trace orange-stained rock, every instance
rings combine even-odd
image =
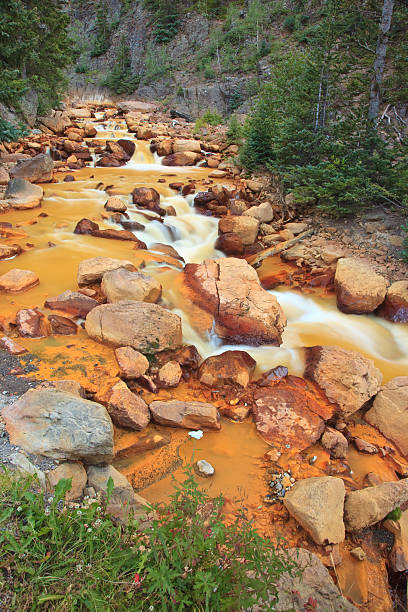
[[[256,366],[256,362],[249,354],[244,351],[232,350],[207,358],[201,365],[198,372],[198,377],[201,383],[214,388],[222,388],[226,385],[237,385],[241,387],[246,388],[249,383]]]
[[[133,457],[138,454],[144,453],[149,450],[157,449],[169,444],[170,438],[165,436],[160,433],[148,430],[144,430],[140,432],[115,429],[115,443],[114,447],[115,453],[115,457],[119,458],[128,457]]]
[[[385,278],[375,272],[371,265],[362,260],[351,258],[340,258],[337,263],[335,278],[335,290],[338,308],[343,312],[358,314],[373,312],[384,300],[387,289],[387,282]]]
[[[99,305],[99,302],[79,292],[67,290],[58,296],[47,298],[43,306],[52,310],[57,310],[65,312],[77,317],[85,318],[88,313],[93,308]]]
[[[150,210],[159,214],[165,214],[165,212],[160,206],[160,194],[153,188],[141,187],[139,188],[135,188],[132,192],[132,196],[133,202],[136,206]]]
[[[98,306],[87,315],[85,323],[85,329],[90,337],[103,343],[113,346],[130,346],[143,353],[154,353],[171,348],[176,348],[180,346],[182,341],[182,333],[181,320],[179,316],[158,305],[145,302],[123,301],[113,304],[106,304]]]
[[[315,381],[321,388],[331,402],[337,405],[339,413],[345,416],[349,416],[358,410],[379,391],[382,379],[382,374],[374,365],[373,361],[364,357],[356,352],[339,348],[335,346],[315,346],[305,348],[306,360],[305,377]]]
[[[304,450],[316,442],[324,432],[324,420],[318,415],[322,408],[315,400],[301,389],[288,388],[287,386],[280,387],[277,385],[258,389],[254,394],[253,412],[255,422],[258,432],[266,442],[284,452],[290,449]]]
[[[144,375],[149,368],[149,360],[141,353],[128,346],[115,349],[115,354],[120,370],[121,376],[126,379],[134,379]]]
[[[76,323],[69,318],[58,315],[49,315],[48,317],[51,327],[51,333],[54,335],[75,335],[78,330]]]
[[[111,196],[107,201],[104,206],[104,207],[107,211],[120,212],[124,212],[128,209],[127,208],[126,204],[120,198],[116,196]]]
[[[182,369],[177,361],[169,361],[161,367],[158,373],[157,377],[157,381],[160,386],[164,388],[169,388],[174,387],[178,385],[181,379],[182,375]]]
[[[394,283],[388,288],[385,300],[378,310],[378,314],[390,321],[398,323],[408,323],[408,281],[399,281]]]
[[[408,501],[408,479],[404,479],[398,482],[389,482],[359,490],[349,492],[346,497],[344,510],[345,510],[344,518],[346,530],[353,532],[375,524],[382,520],[392,511],[398,507],[403,507]]]
[[[48,182],[52,180],[53,174],[53,162],[50,156],[46,154],[39,154],[32,158],[20,161],[10,172],[11,177],[14,178],[26,179],[32,183],[41,182]]]
[[[60,479],[71,479],[71,488],[66,494],[65,498],[67,502],[81,498],[87,482],[87,475],[82,463],[76,462],[64,462],[54,470],[50,470],[47,476],[47,487],[50,492],[53,492]]]
[[[196,430],[201,428],[220,430],[219,415],[216,407],[210,404],[196,401],[186,401],[171,400],[167,401],[154,401],[149,405],[152,415],[152,420],[157,424]]]
[[[218,229],[220,234],[230,233],[237,234],[242,241],[243,245],[250,245],[255,242],[258,234],[259,226],[259,220],[251,216],[245,216],[230,216],[220,219]]]
[[[7,259],[14,257],[22,253],[23,250],[21,246],[17,244],[0,244],[0,260]]]
[[[78,269],[77,281],[79,286],[84,285],[88,285],[100,282],[104,274],[109,271],[115,270],[119,268],[124,268],[128,270],[136,270],[135,266],[132,262],[125,260],[115,259],[107,257],[98,256],[93,258],[87,259],[80,262]]]
[[[204,157],[199,153],[185,151],[172,154],[165,157],[162,161],[162,165],[167,166],[177,167],[188,166],[193,166]]]
[[[215,244],[215,248],[223,252],[228,256],[239,256],[244,253],[245,247],[241,238],[237,233],[230,232],[219,235],[217,239]]]
[[[408,456],[408,376],[401,376],[393,379],[383,386],[375,398],[372,408],[365,415],[365,419],[372,425],[378,429],[387,438],[396,444],[403,455]]]
[[[125,300],[131,300],[155,303],[160,300],[162,293],[162,288],[159,282],[154,278],[136,271],[130,271],[124,268],[120,268],[105,273],[102,279],[101,288],[102,292],[110,303],[114,303]]]
[[[142,430],[147,426],[150,420],[150,413],[147,405],[141,397],[131,391],[122,380],[112,387],[110,398],[107,407],[108,412],[115,424],[119,426],[135,430]]]
[[[164,157],[171,155],[173,151],[173,141],[169,139],[168,139],[155,143],[154,147],[156,151],[159,156]]]
[[[10,354],[15,355],[19,355],[28,352],[27,349],[23,347],[13,340],[13,339],[6,336],[4,336],[0,338],[0,348],[5,350],[9,352]]]
[[[47,337],[49,334],[49,329],[47,320],[41,312],[34,308],[35,309],[23,309],[18,311],[16,315],[17,330],[20,335],[24,337],[38,338]]]
[[[335,458],[346,458],[348,453],[348,442],[344,435],[339,431],[335,429],[328,427],[325,431],[321,439],[321,443],[324,448],[329,451],[331,456]]]
[[[173,152],[176,153],[190,152],[201,153],[201,144],[199,140],[176,139],[173,144]]]
[[[286,324],[286,318],[276,298],[262,288],[255,270],[244,260],[233,258],[222,258],[217,260],[207,260],[202,264],[187,264],[184,271],[186,284],[194,291],[193,299],[206,310],[212,314],[215,320],[215,331],[220,337],[228,339],[232,342],[256,345],[267,343],[275,345],[281,345],[281,335]]]
[[[187,345],[174,350],[162,351],[157,356],[158,363],[162,365],[163,364],[170,360],[172,361],[176,361],[183,367],[194,370],[197,369],[202,359],[196,347],[192,345]]]
[[[0,291],[4,291],[10,293],[15,293],[27,290],[39,284],[39,278],[33,271],[18,269],[13,269],[0,276]]]

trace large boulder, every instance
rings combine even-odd
[[[377,523],[383,519],[392,511],[397,507],[401,507],[408,502],[408,478],[400,481],[383,483],[376,486],[371,486],[364,489],[349,492],[346,497],[344,508],[344,520],[347,531],[357,531],[363,528],[368,527]]]
[[[8,184],[4,197],[5,201],[9,203],[14,209],[23,210],[35,208],[40,206],[43,196],[43,190],[41,186],[32,184],[23,178],[13,178]]]
[[[139,100],[129,100],[125,101],[122,101],[117,104],[117,108],[124,113],[134,112],[147,113],[154,112],[157,107],[155,104],[141,101]]]
[[[94,299],[79,292],[67,290],[58,296],[47,298],[43,306],[52,310],[57,310],[68,313],[76,317],[85,318],[88,313],[95,307],[100,304]]]
[[[253,413],[255,422],[258,432],[267,443],[284,451],[288,448],[296,449],[300,451],[306,449],[318,440],[324,430],[324,420],[321,416],[321,407],[315,399],[300,388],[277,385],[258,389],[254,394]]]
[[[149,405],[152,416],[152,420],[157,424],[196,430],[202,428],[220,430],[219,415],[216,407],[210,404],[196,401],[186,401],[171,400],[167,401],[154,401]]]
[[[39,278],[33,271],[18,269],[13,269],[0,276],[0,291],[4,291],[10,293],[16,293],[30,289],[39,284]]]
[[[341,543],[345,537],[345,529],[343,521],[343,509],[345,494],[345,487],[343,481],[339,478],[327,476],[309,478],[298,480],[290,490],[285,493],[284,504],[290,513],[311,536],[316,543],[321,545]]]
[[[188,152],[192,152],[201,153],[201,145],[200,141],[196,140],[180,139],[176,139],[173,144],[173,152],[175,153]]]
[[[85,323],[85,328],[90,337],[103,343],[116,347],[129,346],[143,353],[155,353],[167,349],[180,347],[182,340],[182,331],[181,320],[179,316],[158,305],[145,302],[126,301],[98,306],[88,314]]]
[[[45,131],[49,130],[56,134],[63,134],[68,127],[72,126],[72,123],[70,119],[68,114],[64,111],[53,111],[50,116],[42,117],[37,118],[41,128],[45,127],[47,129]]]
[[[201,383],[213,388],[222,388],[226,385],[237,385],[246,389],[249,383],[256,366],[256,362],[249,354],[244,351],[233,350],[235,351],[226,351],[219,355],[212,356],[206,359],[201,365],[198,372],[198,377]]]
[[[388,288],[386,297],[378,312],[382,316],[388,320],[398,323],[408,323],[408,281],[404,280],[395,282]]]
[[[167,166],[173,167],[192,166],[202,159],[202,154],[195,152],[190,152],[186,151],[184,152],[174,153],[163,158],[162,165]]]
[[[382,434],[396,444],[403,455],[408,456],[408,376],[401,376],[393,379],[383,386],[375,398],[372,408],[366,413],[365,418],[370,424],[379,429]]]
[[[305,349],[306,359],[305,377],[310,379],[317,383],[331,402],[337,405],[339,413],[344,416],[349,416],[358,410],[377,393],[381,386],[382,374],[374,365],[373,361],[364,357],[358,353],[333,346],[314,346]]]
[[[138,395],[131,392],[124,381],[120,381],[112,387],[107,409],[109,414],[116,425],[134,430],[142,430],[147,426],[150,420],[150,415],[148,407],[144,400]]]
[[[287,571],[281,575],[277,584],[278,602],[267,608],[261,608],[285,612],[289,610],[315,610],[319,612],[358,612],[358,609],[342,596],[326,568],[317,556],[306,549],[298,548],[293,548],[288,550],[282,560],[285,565],[291,564],[295,568],[294,572]]]
[[[348,313],[360,314],[372,312],[384,301],[387,289],[387,280],[376,272],[367,262],[358,259],[350,258],[342,258],[338,260],[335,275],[335,290],[338,308],[343,312]]]
[[[25,179],[33,183],[40,182],[47,182],[52,181],[54,164],[50,156],[46,154],[41,153],[30,159],[20,161],[11,171],[11,177]]]
[[[272,221],[274,216],[274,212],[272,206],[269,202],[264,202],[257,206],[253,206],[246,210],[242,215],[252,217],[259,221],[259,223],[268,223]]]
[[[106,297],[109,303],[113,303],[125,300],[131,300],[155,303],[161,298],[162,288],[159,282],[155,279],[139,272],[135,272],[122,268],[105,273],[102,279],[101,288],[102,292]]]
[[[408,510],[405,510],[399,519],[394,520],[388,519],[384,522],[384,527],[394,535],[394,544],[389,559],[392,569],[396,572],[403,572],[408,570]]]
[[[224,217],[220,219],[218,229],[220,234],[231,233],[236,234],[241,238],[243,245],[250,245],[255,242],[258,234],[259,226],[259,220],[251,216],[230,216],[228,217]]]
[[[100,282],[102,279],[105,273],[115,270],[119,268],[124,268],[132,271],[136,270],[135,265],[129,261],[99,256],[81,261],[78,268],[77,281],[79,286],[87,285]]]
[[[217,260],[207,260],[200,264],[187,264],[184,271],[186,282],[193,291],[193,299],[206,310],[212,314],[215,320],[215,332],[221,337],[229,340],[234,343],[258,345],[266,343],[280,346],[282,339],[282,333],[286,324],[286,318],[276,298],[262,288],[256,272],[245,260],[234,258],[222,258]]]
[[[111,420],[105,408],[99,404],[76,396],[72,394],[53,389],[30,389],[13,404],[3,409],[2,413],[10,439],[11,443],[19,446],[30,453],[42,455],[56,459],[79,460],[89,463],[109,462],[113,456],[113,429]]]

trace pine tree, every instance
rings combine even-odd
[[[130,54],[124,36],[122,36],[118,50],[115,63],[111,71],[102,84],[118,94],[129,94],[134,92],[140,82],[140,76],[132,74]]]

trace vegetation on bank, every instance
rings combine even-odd
[[[52,497],[42,494],[33,478],[14,477],[5,471],[0,478],[0,602],[9,610],[49,610],[56,611],[102,610],[179,611],[183,610],[222,611],[247,609],[257,604],[267,611],[276,603],[278,578],[286,572],[296,575],[298,571],[293,561],[287,556],[283,547],[274,547],[268,540],[261,538],[243,512],[232,525],[226,525],[221,514],[223,503],[221,498],[211,499],[199,489],[190,469],[186,469],[185,483],[177,485],[168,505],[156,506],[157,515],[148,526],[142,526],[132,519],[126,527],[115,525],[106,511],[106,503],[102,499],[84,501],[79,508],[64,504],[64,497],[71,484],[69,480],[61,480]]]

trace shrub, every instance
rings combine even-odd
[[[126,527],[114,525],[106,511],[106,505],[102,500],[85,502],[80,509],[64,505],[64,497],[71,484],[69,480],[60,480],[51,501],[47,503],[32,478],[12,478],[7,474],[0,478],[0,590],[7,609],[24,610],[41,608],[52,612],[96,610],[174,611],[213,610],[228,611],[248,609],[260,603],[266,611],[272,609],[277,599],[277,582],[283,573],[299,574],[295,565],[288,557],[282,544],[275,547],[270,541],[259,536],[243,511],[233,524],[225,525],[222,515],[223,498],[211,499],[198,488],[191,470],[187,469],[184,484],[177,484],[168,506],[156,506],[156,516],[149,526],[141,526],[132,518]]]
[[[28,135],[30,131],[22,124],[16,126],[9,122],[1,118],[0,119],[0,142],[14,142]]]
[[[227,135],[227,140],[229,144],[236,144],[240,145],[242,141],[244,134],[244,130],[242,125],[240,124],[236,115],[232,115],[229,121]]]
[[[201,129],[209,125],[215,126],[219,125],[223,123],[223,119],[217,111],[213,111],[207,110],[204,114],[195,121],[194,133],[199,133]]]

